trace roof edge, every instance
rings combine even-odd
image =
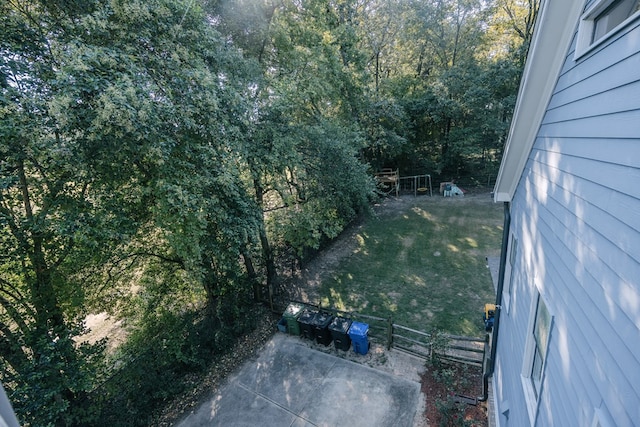
[[[508,137],[494,189],[494,201],[511,201],[537,135],[540,126],[563,66],[574,35],[584,6],[584,0],[543,0],[540,7],[520,86]]]

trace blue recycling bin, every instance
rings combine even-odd
[[[349,336],[352,342],[354,352],[363,355],[367,354],[370,346],[368,338],[369,325],[365,323],[354,321],[349,329]]]

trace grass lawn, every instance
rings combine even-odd
[[[365,221],[356,233],[353,253],[341,259],[331,273],[324,277],[319,288],[321,305],[383,317],[392,317],[394,323],[425,331],[436,329],[453,334],[481,336],[483,330],[482,315],[484,304],[495,300],[490,273],[485,260],[487,256],[499,256],[502,233],[503,205],[494,203],[487,193],[462,198],[420,197],[405,196],[399,199],[388,199],[377,210],[377,215]]]

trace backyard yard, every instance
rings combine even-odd
[[[394,323],[425,331],[438,330],[452,334],[478,336],[483,335],[482,312],[484,304],[494,300],[494,292],[486,258],[499,256],[502,232],[502,205],[494,203],[488,191],[461,197],[420,197],[407,196],[385,199],[375,207],[375,215],[349,230],[325,250],[322,255],[305,267],[296,285],[296,295],[305,301],[323,306],[386,318],[391,317]]]

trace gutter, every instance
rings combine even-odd
[[[504,219],[502,243],[499,270],[495,304],[494,323],[491,337],[490,354],[485,364],[485,371],[483,377],[483,386],[482,395],[476,399],[482,403],[488,399],[488,382],[494,371],[499,332],[501,306],[504,284],[506,265],[508,244],[511,219],[509,202],[504,202]]]

